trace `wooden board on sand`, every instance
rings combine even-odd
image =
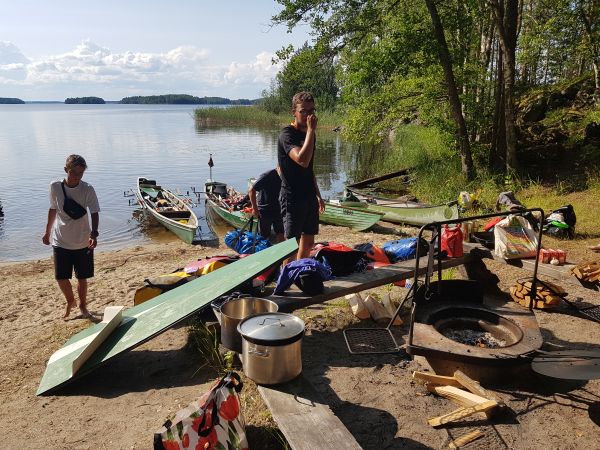
[[[96,324],[76,334],[60,349],[58,357],[51,356],[37,391],[37,395],[45,394],[95,369],[116,355],[132,349],[167,330],[197,312],[218,297],[230,291],[242,283],[258,275],[272,265],[284,259],[297,250],[297,242],[292,239],[235,262],[125,311],[121,322],[76,373],[72,373],[73,361],[104,326],[102,323]]]

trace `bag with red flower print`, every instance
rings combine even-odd
[[[240,409],[239,393],[243,385],[238,374],[234,372],[229,372],[206,393],[187,407],[179,411],[172,420],[167,420],[161,429],[154,434],[154,450],[182,450],[186,449],[197,450],[247,450],[248,445],[245,433],[245,424]]]

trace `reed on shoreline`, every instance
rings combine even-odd
[[[234,106],[225,108],[219,107],[203,108],[195,110],[195,119],[197,126],[203,127],[218,126],[249,126],[272,127],[280,128],[293,121],[291,113],[274,114],[256,106]],[[340,126],[343,123],[340,115],[326,111],[318,111],[319,123],[319,127],[330,130]]]

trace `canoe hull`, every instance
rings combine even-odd
[[[450,220],[458,218],[458,208],[456,204],[447,204],[428,206],[388,206],[363,202],[342,202],[342,205],[357,208],[364,208],[370,211],[379,212],[383,214],[382,220],[397,224],[406,224],[420,226],[433,222]]]
[[[332,204],[326,202],[324,211],[320,216],[320,222],[333,225],[347,227],[357,231],[363,231],[369,228],[381,220],[384,214],[376,211],[372,211],[361,208],[351,208]]]
[[[139,203],[153,218],[183,241],[189,244],[197,244],[201,242],[196,238],[198,225],[198,221],[197,217],[190,207],[181,199],[173,193],[165,189],[158,185],[144,182],[149,180],[143,177],[139,177],[136,184],[137,188],[135,193]],[[152,200],[153,195],[158,195],[158,192],[179,210],[184,213],[187,217],[183,218],[169,218],[157,211],[155,204]]]

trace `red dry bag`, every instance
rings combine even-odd
[[[448,257],[459,257],[463,256],[463,235],[460,225],[453,228],[448,227],[448,225],[445,225],[441,237],[441,250],[447,252]]]

